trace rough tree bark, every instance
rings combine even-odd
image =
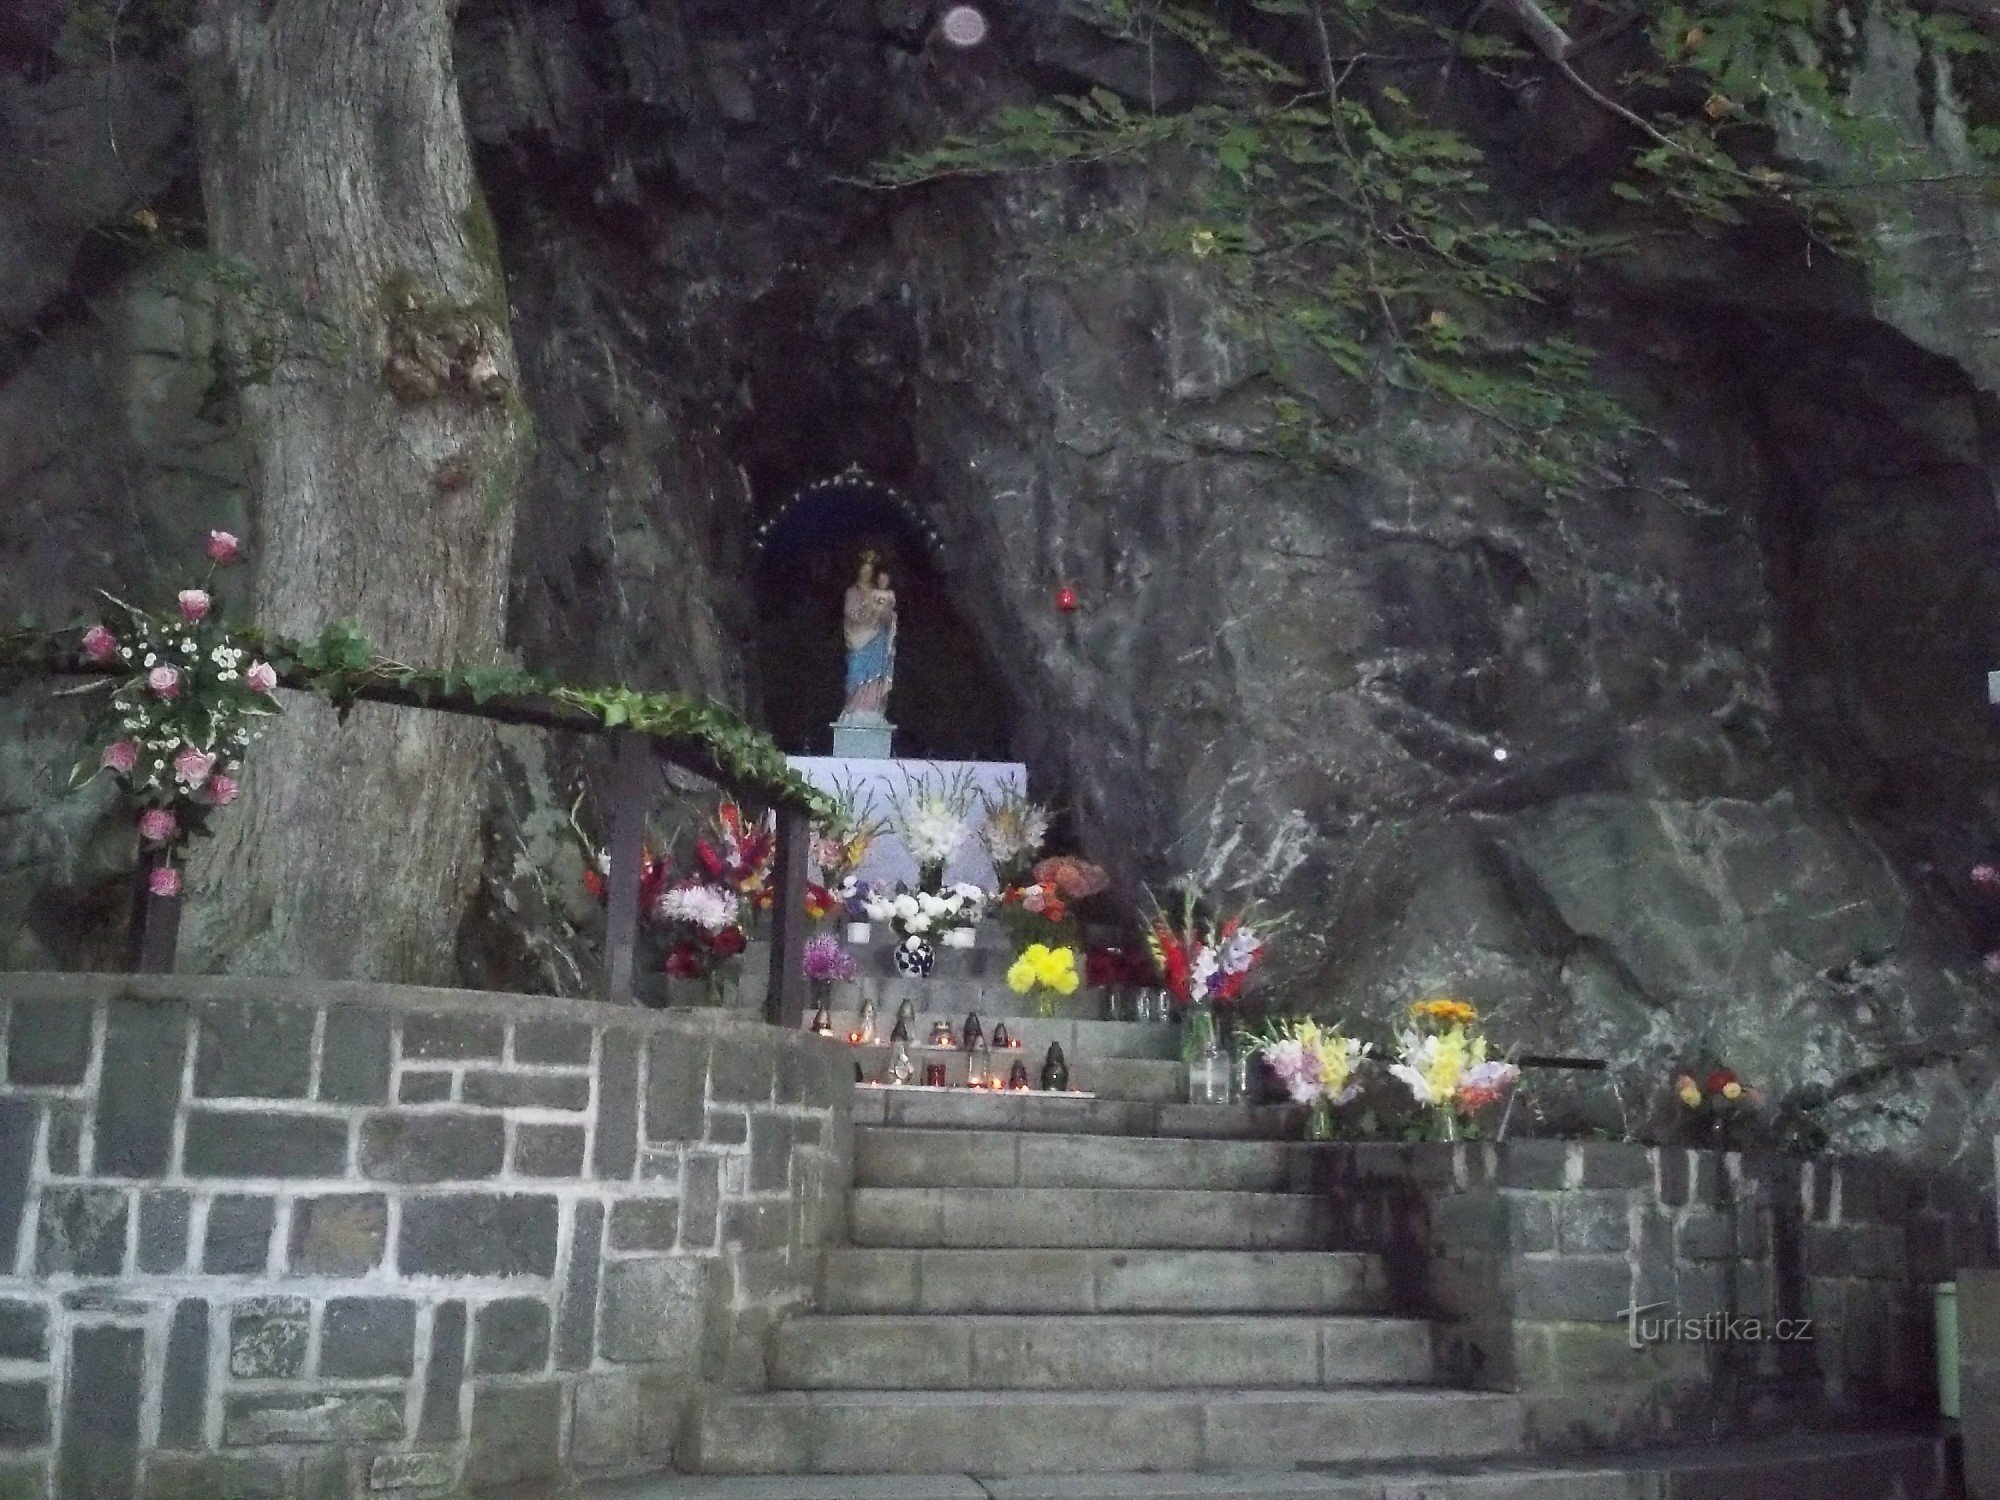
[[[516,475],[523,433],[498,249],[472,170],[452,61],[451,0],[201,0],[190,47],[208,231],[233,297],[232,340],[241,378],[241,423],[253,459],[252,618],[271,630],[313,637],[330,620],[352,620],[388,656],[424,665],[493,660],[501,644]],[[484,727],[440,716],[363,705],[344,726],[323,706],[292,698],[283,722],[251,752],[244,801],[218,824],[219,838],[195,867],[188,944],[193,963],[244,972],[445,982],[475,860]]]

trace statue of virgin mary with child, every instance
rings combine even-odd
[[[840,718],[843,723],[883,724],[886,720],[886,706],[893,678],[897,625],[896,600],[889,576],[875,550],[866,550],[861,557],[856,581],[846,590],[843,607],[843,627],[846,650],[845,702]]]

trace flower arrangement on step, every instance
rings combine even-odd
[[[1184,889],[1176,910],[1157,905],[1148,936],[1148,947],[1165,985],[1180,1006],[1228,1007],[1238,1001],[1266,954],[1268,934],[1280,924],[1257,918],[1250,908],[1219,920],[1207,914],[1213,906],[1195,890]]]
[[[1006,792],[996,797],[983,797],[984,817],[978,835],[991,861],[1002,890],[1031,884],[1030,872],[1048,834],[1049,810],[1018,793]]]
[[[987,895],[977,886],[959,882],[945,891],[912,891],[899,887],[894,893],[871,893],[863,903],[871,921],[887,922],[899,940],[895,960],[899,972],[912,977],[927,977],[934,963],[933,939],[954,946],[971,947],[974,931],[986,913]]]
[[[1053,1015],[1055,998],[1074,994],[1081,982],[1073,949],[1066,946],[1052,948],[1042,943],[1032,943],[1022,950],[1007,971],[1006,980],[1010,990],[1016,994],[1031,997],[1040,1015],[1047,1017]]]
[[[1011,942],[1019,948],[1034,942],[1057,945],[1068,941],[1074,928],[1069,905],[1055,888],[1036,884],[1008,886],[1001,890],[994,904],[995,914],[1008,931]]]
[[[696,840],[696,859],[709,881],[752,901],[765,895],[769,886],[776,842],[775,831],[768,817],[753,820],[745,815],[733,799],[722,798],[706,832]]]
[[[1109,888],[1109,875],[1100,865],[1076,856],[1056,855],[1039,861],[1032,870],[1033,882],[1046,891],[1052,891],[1071,905],[1102,893]]]
[[[1744,1134],[1755,1121],[1759,1096],[1733,1070],[1707,1059],[1678,1072],[1673,1081],[1673,1094],[1680,1118],[1682,1136],[1693,1146],[1727,1150],[1740,1146]]]
[[[969,772],[954,776],[942,776],[935,781],[915,778],[900,796],[892,798],[890,825],[919,870],[919,889],[933,894],[943,891],[945,864],[970,835],[976,791]]]
[[[1279,1020],[1252,1041],[1252,1049],[1293,1102],[1308,1106],[1307,1140],[1323,1140],[1332,1138],[1331,1110],[1354,1100],[1362,1091],[1361,1069],[1371,1050],[1367,1043],[1345,1035],[1338,1026],[1324,1027],[1310,1017]]]
[[[210,531],[205,548],[210,567],[201,587],[179,591],[174,614],[156,616],[104,593],[117,616],[116,625],[94,624],[81,635],[80,653],[91,665],[118,665],[130,674],[112,682],[110,697],[92,732],[106,741],[98,757],[77,767],[72,785],[108,772],[134,805],[149,892],[161,898],[182,894],[181,860],[189,838],[208,834],[210,816],[238,800],[244,754],[260,733],[258,721],[279,712],[273,696],[278,682],[276,669],[239,644],[224,625],[222,605],[214,590],[217,571],[241,561],[241,543],[228,532]]]
[[[831,934],[818,934],[807,941],[803,956],[803,973],[814,991],[816,1012],[814,1030],[823,1034],[831,1033],[825,1014],[832,984],[852,981],[858,975],[858,962]]]
[[[875,840],[884,830],[884,825],[860,809],[857,791],[851,783],[837,783],[830,796],[831,806],[822,817],[814,821],[811,831],[811,852],[823,886],[835,891],[856,877]]]
[[[1512,1063],[1489,1059],[1487,1039],[1477,1031],[1478,1010],[1467,1002],[1439,997],[1411,1005],[1408,1022],[1398,1037],[1397,1060],[1388,1070],[1392,1076],[1404,1084],[1435,1135],[1452,1141],[1472,1134],[1477,1113],[1503,1100],[1519,1078],[1519,1070]]]
[[[725,886],[711,881],[689,880],[665,888],[651,908],[652,917],[667,933],[668,946],[664,969],[670,977],[705,981],[719,1002],[747,946],[744,897]]]

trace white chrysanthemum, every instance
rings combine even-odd
[[[691,884],[672,888],[662,894],[656,903],[655,912],[661,920],[686,922],[712,932],[719,932],[736,924],[739,916],[738,898],[735,894],[718,886]]]
[[[920,908],[917,898],[907,893],[899,893],[893,900],[893,915],[906,918],[917,915]]]

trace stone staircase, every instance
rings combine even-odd
[[[974,1010],[1018,1035],[1032,1076],[1049,1040],[1063,1044],[1080,1098],[858,1087],[849,1243],[827,1251],[815,1307],[772,1330],[765,1392],[710,1395],[695,1415],[677,1456],[685,1476],[602,1488],[606,1500],[1204,1500],[1668,1500],[1763,1496],[1816,1500],[1933,1497],[1938,1455],[1934,1439],[1881,1440],[1831,1465],[1765,1444],[1562,1463],[1526,1456],[1522,1402],[1508,1395],[1447,1388],[1437,1380],[1430,1323],[1390,1312],[1385,1268],[1376,1256],[1329,1251],[1325,1204],[1294,1190],[1286,1111],[1188,1107],[1172,1027],[1095,1019],[1080,1001],[1050,1019],[1026,1016],[998,984],[963,973],[926,981],[913,1054],[921,1069],[930,1019]],[[885,1033],[902,987],[891,981],[877,999]],[[856,1048],[871,1079],[883,1066],[879,1052]],[[851,1006],[831,1016],[838,1036],[854,1025]]]

